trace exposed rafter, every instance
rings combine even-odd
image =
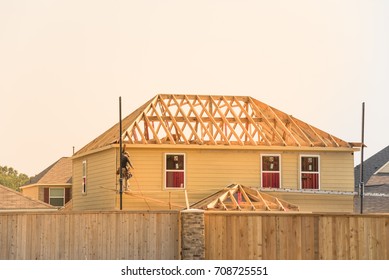
[[[285,201],[264,193],[259,192],[257,189],[247,187],[237,184],[233,184],[192,205],[191,208],[207,210],[240,211],[299,211],[298,206],[289,203]]]
[[[214,145],[265,146],[320,147],[353,147],[350,143],[344,141],[274,108],[250,97],[235,96],[173,95],[159,94],[123,120],[123,141],[129,144],[163,144],[186,145]],[[119,142],[119,128],[117,124],[80,150],[78,154],[84,152]]]

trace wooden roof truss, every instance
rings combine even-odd
[[[201,209],[206,210],[229,211],[299,211],[298,206],[289,203],[285,201],[264,193],[259,192],[257,189],[245,187],[238,184],[233,184],[214,194],[192,205],[191,208]]]
[[[122,138],[129,143],[134,144],[184,144],[189,145],[193,144],[206,145],[250,145],[255,146],[259,145],[274,146],[317,146],[350,147],[350,144],[280,111],[250,97],[224,96],[174,95],[165,95],[161,94],[152,99],[125,130]]]

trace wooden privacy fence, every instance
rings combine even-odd
[[[389,215],[314,214],[294,213],[232,212],[190,211],[174,211],[73,212],[37,213],[0,213],[0,259],[13,259],[26,260],[40,259],[71,260],[94,259],[190,259],[194,258],[217,259],[305,259],[309,260],[322,259],[389,259]]]
[[[74,212],[38,213],[0,213],[0,259],[53,259],[57,260],[70,259],[74,260],[91,259],[179,259],[178,236],[179,212],[143,212]]]
[[[205,259],[272,259],[285,260],[290,259],[323,260],[344,259],[349,260],[360,259],[364,260],[371,259],[389,259],[389,215],[385,215],[315,214],[274,214],[211,212],[205,212]]]

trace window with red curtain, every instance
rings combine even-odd
[[[319,157],[317,156],[302,156],[301,159],[301,188],[304,189],[319,189]]]
[[[280,188],[280,156],[278,155],[263,155],[262,158],[262,187],[265,188]]]
[[[184,154],[166,154],[166,160],[165,164],[166,164],[165,184],[166,188],[184,188],[185,186],[185,159]]]

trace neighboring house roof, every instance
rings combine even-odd
[[[41,201],[35,200],[27,197],[18,192],[4,186],[0,185],[0,211],[9,210],[13,211],[16,210],[56,210],[56,208],[52,206]]]
[[[366,186],[384,185],[387,184],[389,185],[389,145],[363,162],[363,180]],[[354,168],[355,184],[356,189],[358,188],[360,181],[360,164]]]
[[[298,206],[289,203],[285,201],[264,193],[260,192],[256,189],[247,187],[237,184],[233,184],[225,188],[190,206],[191,208],[207,210],[242,211],[299,211]]]
[[[389,145],[363,162],[363,179],[365,186],[364,191],[365,197],[364,195],[363,209],[364,213],[389,213]],[[355,188],[358,192],[360,181],[360,164],[354,168],[355,182]],[[355,208],[357,212],[360,208],[360,198],[355,200]]]
[[[351,148],[355,144],[349,143],[255,99],[247,96],[177,95],[160,94],[156,96],[122,120],[122,138],[125,144],[173,144],[196,145],[229,145],[252,146],[281,146],[304,147],[336,147]],[[119,123],[118,123],[78,151],[76,155],[82,154],[100,148],[119,143]]]
[[[71,211],[73,208],[73,202],[71,198],[64,206],[59,209],[61,211]]]
[[[381,186],[368,186],[364,187],[365,193],[363,200],[363,213],[389,213],[389,185],[383,185]],[[355,200],[354,204],[355,212],[360,212],[360,197],[358,196]]]
[[[68,184],[72,184],[72,162],[71,158],[67,157],[63,157],[54,163],[37,175],[31,178],[22,188],[32,185],[47,185]]]

